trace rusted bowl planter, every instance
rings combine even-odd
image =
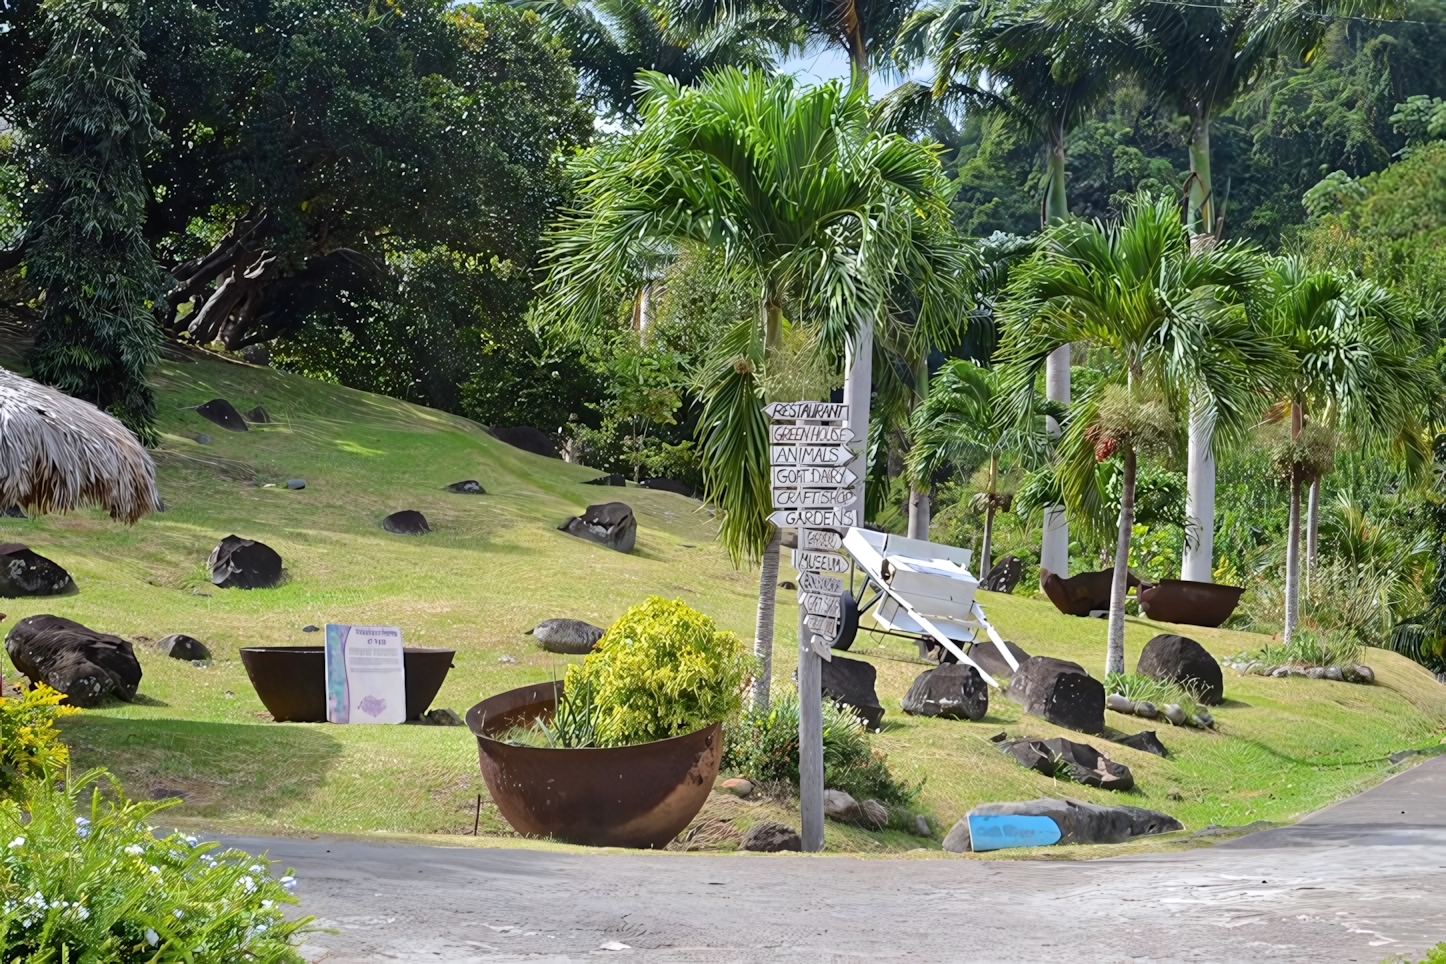
[[[701,809],[714,784],[721,758],[721,724],[716,723],[690,734],[642,744],[614,748],[558,749],[513,745],[497,739],[513,727],[552,717],[561,683],[543,683],[503,692],[471,707],[466,722],[478,741],[480,767],[494,803],[514,829],[523,834],[547,836],[575,844],[661,849],[684,830]]]
[[[1142,587],[1137,593],[1141,612],[1152,620],[1208,627],[1219,627],[1228,619],[1235,609],[1243,592],[1243,587],[1194,581],[1166,579],[1152,586]]]
[[[276,722],[326,722],[325,673],[324,646],[291,646],[287,647],[244,647],[240,649],[241,659],[254,689]],[[455,649],[404,647],[404,658],[407,720],[418,720],[427,710],[439,691],[452,665]]]

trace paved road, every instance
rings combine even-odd
[[[1403,954],[1413,960],[1446,936],[1446,757],[1438,757],[1292,827],[1269,830],[1186,853],[1084,861],[885,860],[783,855],[564,854],[516,850],[399,846],[331,840],[225,839],[298,868],[304,909],[337,930],[313,937],[306,956],[328,964],[363,962],[568,962],[622,957],[645,962],[862,961],[1113,964],[1257,962],[1377,962]]]

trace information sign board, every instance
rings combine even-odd
[[[397,627],[328,624],[325,628],[325,672],[328,721],[334,723],[404,723],[406,718],[405,668],[401,630]]]

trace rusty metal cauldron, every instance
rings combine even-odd
[[[552,716],[563,684],[548,682],[510,690],[486,699],[469,709],[466,722],[478,741],[480,767],[493,801],[512,827],[522,834],[548,836],[575,844],[662,849],[686,828],[702,807],[713,786],[721,760],[721,723],[716,723],[690,734],[636,745],[609,748],[557,749],[515,745],[496,739],[514,727]]]
[[[324,646],[287,646],[283,647],[241,647],[240,656],[249,678],[260,699],[277,722],[326,722]],[[455,650],[437,648],[403,647],[407,720],[419,720],[431,705],[451,668]]]
[[[1219,627],[1228,619],[1235,609],[1243,592],[1243,587],[1194,581],[1168,579],[1139,590],[1137,594],[1141,612],[1151,620],[1208,627]]]

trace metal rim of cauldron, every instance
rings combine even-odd
[[[562,683],[542,683],[506,691],[475,704],[467,713],[467,725],[478,741],[480,767],[492,799],[504,817],[519,833],[586,845],[661,849],[682,832],[699,812],[712,789],[721,760],[721,723],[715,723],[689,734],[621,747],[572,749],[520,746],[500,741],[486,734],[549,715]],[[485,706],[510,706],[489,719]]]
[[[1141,613],[1152,620],[1213,628],[1219,627],[1234,613],[1245,587],[1188,580],[1167,579],[1140,589],[1137,595]],[[1205,598],[1206,602],[1193,604],[1186,601],[1191,593]],[[1191,606],[1195,611],[1182,613],[1193,618],[1177,618],[1182,615],[1176,607]],[[1160,608],[1164,608],[1165,615],[1158,615]]]
[[[324,645],[301,645],[297,646],[250,646],[240,648],[241,660],[256,693],[277,722],[326,723],[324,663]],[[417,720],[430,707],[452,667],[455,650],[436,647],[403,647],[408,720]],[[311,672],[317,674],[309,679],[294,676],[277,678],[277,670],[263,664],[278,662],[277,656],[307,657],[318,664]],[[437,665],[445,655],[445,666]]]

